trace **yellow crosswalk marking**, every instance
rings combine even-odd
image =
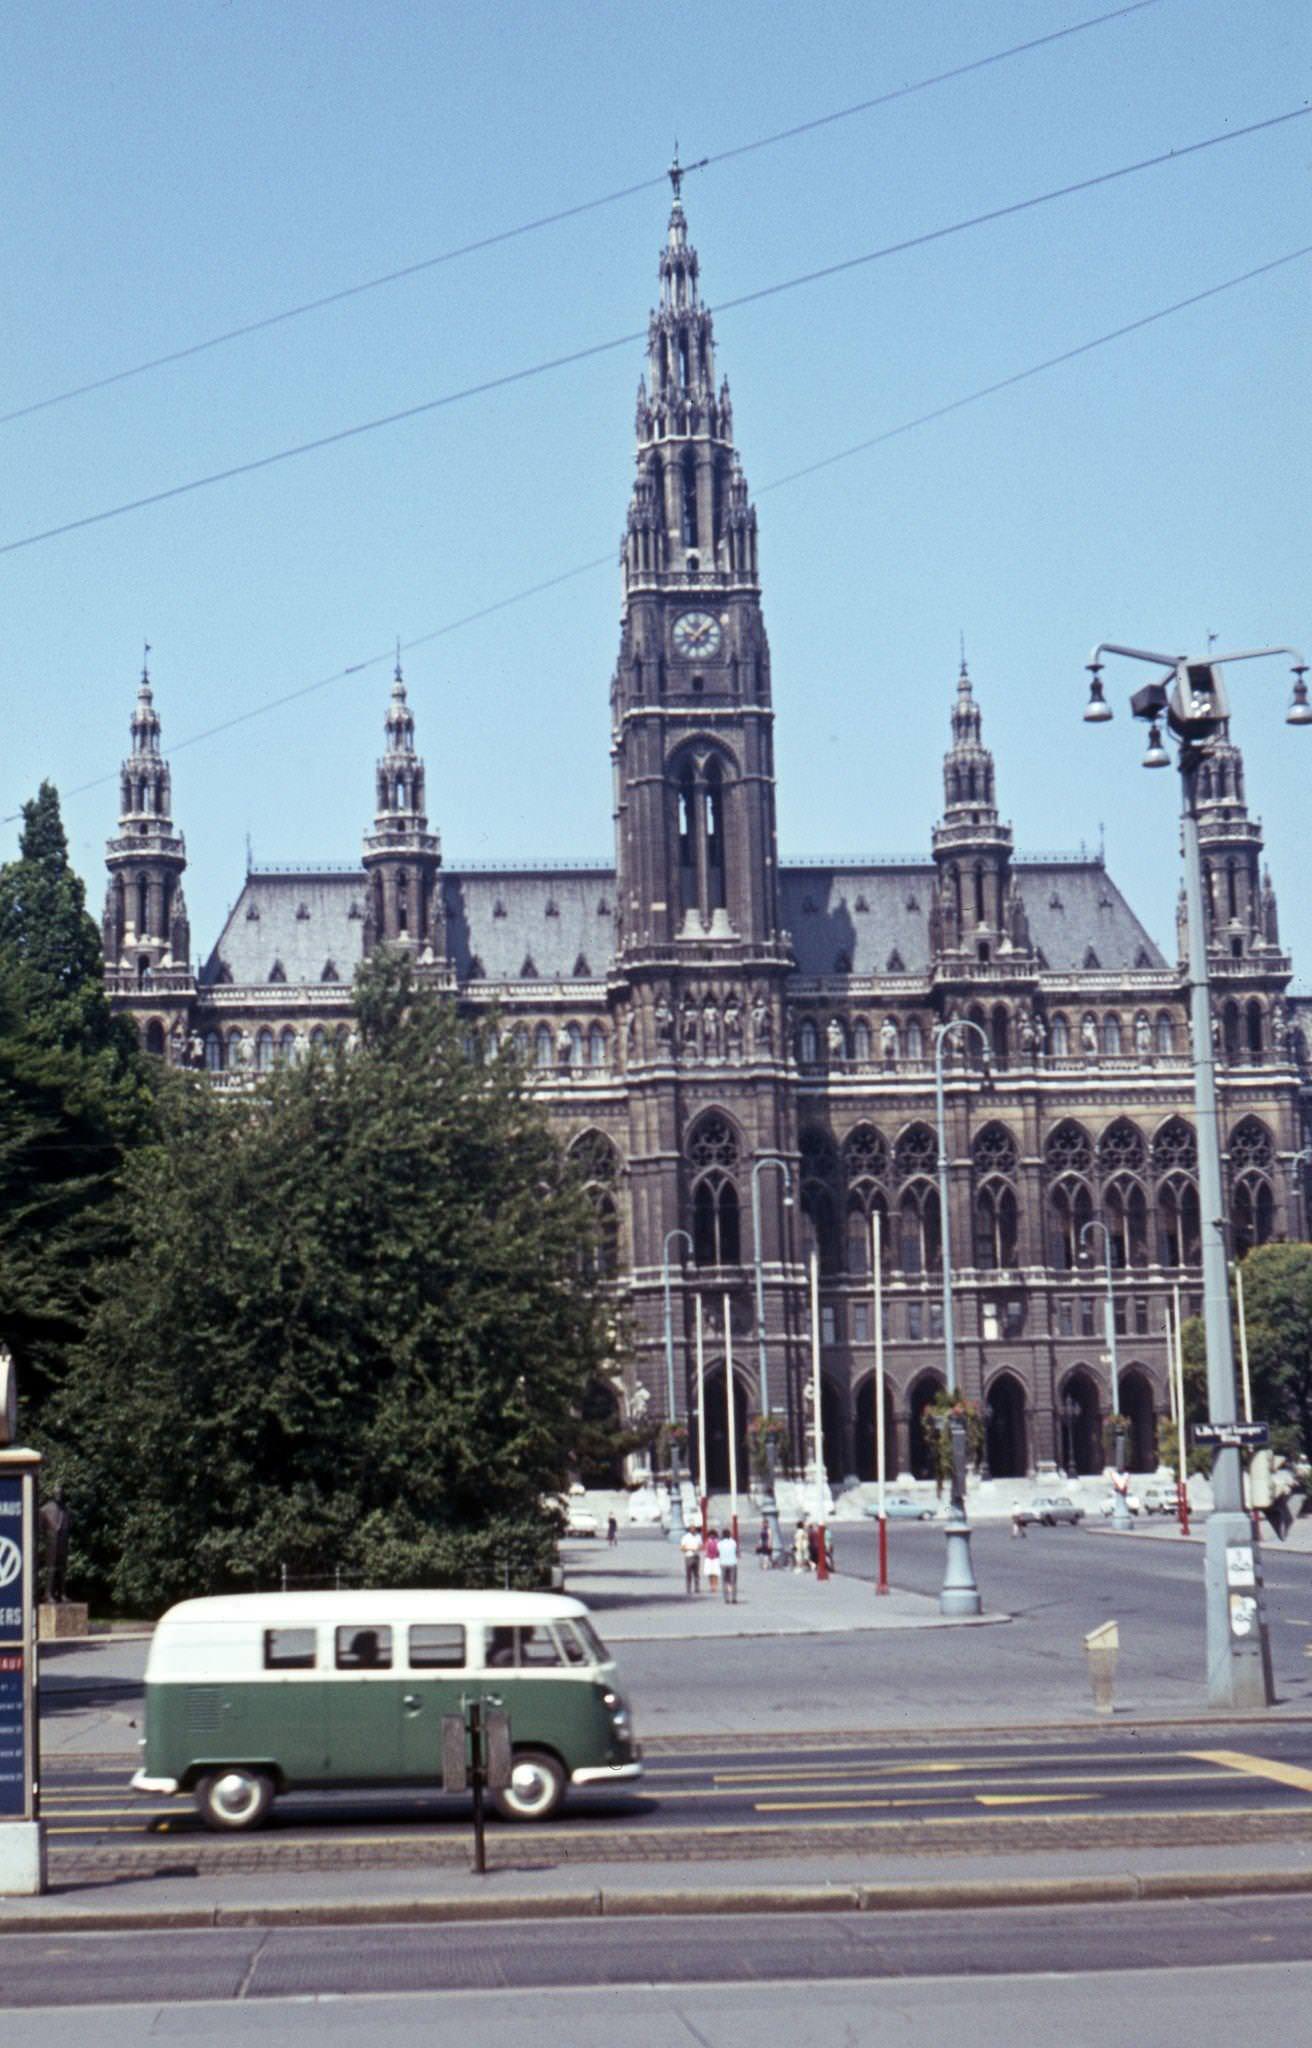
[[[1261,1778],[1307,1792],[1312,1792],[1312,1769],[1256,1756],[1248,1753],[1228,1750],[1190,1751],[1195,1758],[1232,1771]]]
[[[949,1794],[941,1793],[901,1797],[754,1802],[754,1810],[760,1813],[788,1812],[859,1811],[942,1804]],[[1093,1800],[1100,1796],[1097,1792],[1083,1791],[1066,1793],[1001,1795],[961,1794],[962,1803],[989,1805],[1056,1803]]]

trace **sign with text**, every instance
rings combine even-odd
[[[1224,1448],[1253,1449],[1265,1447],[1269,1442],[1269,1425],[1265,1422],[1236,1422],[1217,1424],[1198,1422],[1193,1427],[1193,1437],[1196,1444]]]
[[[0,1819],[29,1819],[31,1812],[31,1782],[32,1704],[28,1658],[31,1654],[29,1615],[34,1560],[28,1556],[33,1531],[26,1496],[28,1483],[19,1473],[0,1473]]]

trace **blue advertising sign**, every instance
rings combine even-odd
[[[28,1581],[23,1478],[16,1474],[0,1475],[0,1819],[26,1818],[29,1811],[29,1782],[30,1772],[28,1720],[30,1697],[26,1661],[29,1651],[26,1631],[25,1596]]]

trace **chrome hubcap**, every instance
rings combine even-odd
[[[525,1805],[537,1805],[549,1794],[550,1786],[547,1776],[535,1763],[519,1763],[514,1766],[512,1783],[514,1795]]]
[[[216,1809],[229,1819],[241,1819],[254,1810],[259,1798],[259,1788],[256,1782],[244,1774],[232,1772],[224,1775],[215,1784],[212,1797]]]

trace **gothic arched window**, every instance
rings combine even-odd
[[[1018,1211],[1014,1184],[1018,1165],[1018,1149],[1012,1133],[999,1123],[991,1123],[978,1133],[971,1148],[975,1180],[974,1223],[976,1267],[986,1270],[1014,1267],[1017,1263]]]
[[[804,1066],[814,1066],[818,1063],[819,1045],[817,1029],[813,1020],[805,1017],[798,1026],[797,1041],[797,1055],[799,1063]]]
[[[1060,1013],[1053,1014],[1050,1023],[1051,1052],[1058,1057],[1068,1057],[1070,1052],[1070,1039],[1068,1022],[1064,1014]]]
[[[549,1069],[554,1063],[554,1045],[553,1036],[550,1026],[544,1022],[537,1027],[534,1038],[534,1064],[541,1069]]]
[[[275,1063],[275,1043],[273,1031],[265,1026],[258,1032],[256,1042],[256,1068],[259,1073],[266,1073],[272,1071]]]
[[[727,1118],[714,1111],[700,1118],[687,1140],[687,1155],[694,1173],[693,1200],[694,1261],[699,1265],[737,1265],[740,1257],[739,1201],[735,1176],[739,1158],[738,1136]]]
[[[224,1067],[224,1047],[222,1038],[217,1031],[211,1030],[206,1033],[204,1043],[204,1059],[207,1072],[221,1072]]]
[[[602,1024],[594,1022],[589,1028],[588,1041],[588,1065],[594,1069],[606,1067],[607,1059],[607,1044],[606,1033]]]
[[[294,1061],[296,1050],[296,1035],[294,1029],[288,1025],[281,1031],[278,1042],[277,1061],[279,1065],[289,1065]]]
[[[1122,1049],[1122,1032],[1119,1015],[1109,1012],[1104,1018],[1102,1037],[1102,1049],[1106,1056],[1120,1056]]]
[[[1160,1056],[1173,1055],[1175,1047],[1174,1026],[1170,1013],[1163,1011],[1158,1013],[1156,1024],[1156,1049]]]
[[[583,1133],[571,1144],[568,1155],[571,1165],[582,1179],[593,1210],[596,1228],[594,1263],[597,1274],[604,1279],[616,1278],[619,1267],[619,1213],[615,1191],[619,1179],[620,1161],[616,1146],[603,1132],[592,1130]]]

